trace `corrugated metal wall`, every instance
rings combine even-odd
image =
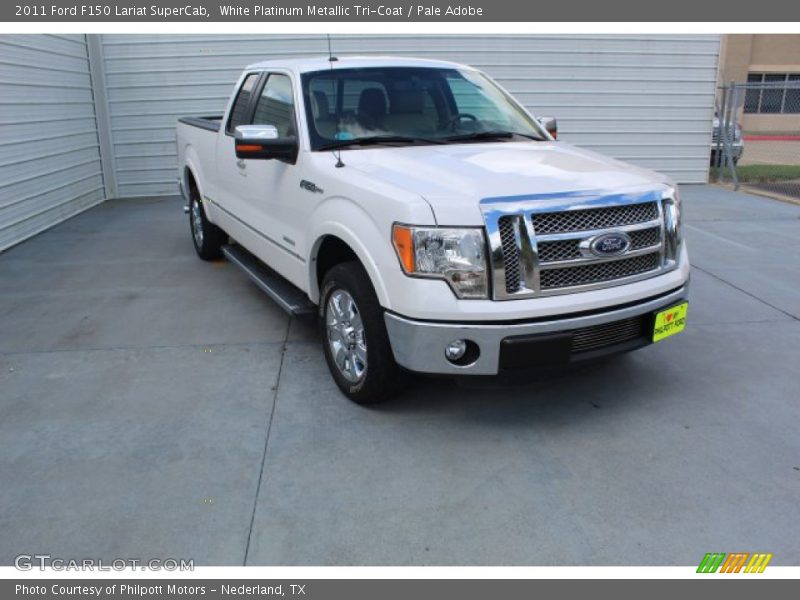
[[[504,36],[337,36],[333,37],[334,54],[392,54],[444,59],[471,64],[488,72],[536,114],[558,116],[562,139],[641,165],[663,171],[683,182],[706,182],[719,42],[719,36],[638,35],[634,36]],[[104,35],[103,44],[112,133],[120,195],[131,196],[174,193],[175,161],[174,127],[177,116],[221,112],[237,76],[246,64],[271,58],[326,54],[328,44],[323,36],[288,36]]]
[[[0,251],[104,200],[104,190],[86,41],[85,36],[1,35],[0,40]]]

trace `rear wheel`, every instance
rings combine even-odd
[[[372,404],[388,399],[403,390],[406,377],[394,359],[383,319],[383,311],[366,272],[358,262],[351,261],[335,265],[325,274],[322,284],[319,315],[323,334],[323,348],[329,369],[340,390],[350,399],[359,404]]]
[[[208,221],[198,193],[194,189],[191,195],[189,216],[193,242],[197,253],[203,260],[213,260],[222,257],[222,246],[227,242],[227,235],[218,227]]]

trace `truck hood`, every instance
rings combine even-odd
[[[560,142],[503,142],[449,145],[414,146],[397,148],[381,147],[353,150],[342,154],[348,168],[357,169],[368,176],[421,196],[431,205],[438,225],[483,225],[479,204],[482,199],[526,195],[556,195],[564,193],[584,192],[601,195],[635,189],[650,190],[671,183],[667,177],[596,153]]]

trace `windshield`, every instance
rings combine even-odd
[[[390,67],[328,70],[307,73],[301,76],[312,149],[319,150],[334,147],[366,145],[366,142],[399,144],[422,143],[461,143],[471,140],[504,141],[526,139],[545,140],[546,136],[539,125],[520,108],[518,104],[486,77],[475,71],[462,69]]]

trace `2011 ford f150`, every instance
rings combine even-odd
[[[408,371],[452,375],[498,375],[544,365],[562,364],[638,348],[681,331],[686,321],[689,263],[681,232],[678,187],[664,176],[555,140],[555,120],[535,118],[496,83],[476,69],[454,63],[415,59],[325,57],[253,64],[243,71],[223,116],[181,118],[177,128],[179,185],[186,202],[195,249],[203,260],[225,255],[290,313],[317,312],[320,318],[324,353],[334,380],[346,396],[359,403],[376,402],[397,392]]]

